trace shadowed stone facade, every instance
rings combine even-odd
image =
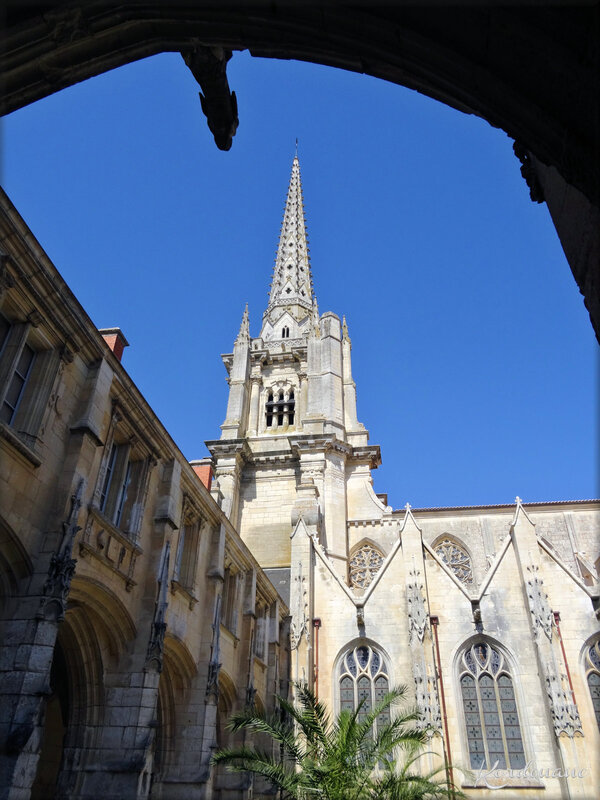
[[[240,797],[246,795],[249,781],[211,772],[209,762],[214,748],[229,741],[225,723],[231,712],[252,702],[271,710],[276,693],[288,694],[288,608],[220,508],[221,492],[206,487],[206,464],[187,462],[116,358],[125,339],[114,331],[99,334],[4,194],[0,195],[1,298],[0,405],[0,587],[2,599],[0,679],[1,798],[147,798]]]

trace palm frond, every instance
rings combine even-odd
[[[301,759],[305,753],[296,735],[292,724],[286,721],[282,721],[278,715],[271,715],[261,714],[251,710],[244,710],[233,714],[230,718],[227,727],[233,732],[244,730],[267,735],[277,743],[283,746],[290,756],[296,759]]]
[[[294,704],[283,698],[279,698],[280,714],[267,716],[248,711],[234,714],[228,727],[234,731],[244,730],[269,735],[281,748],[282,757],[278,760],[267,753],[248,747],[224,749],[213,756],[213,764],[226,764],[235,771],[248,771],[265,778],[284,792],[292,800],[317,795],[323,800],[435,800],[439,798],[464,796],[448,781],[445,765],[424,775],[418,767],[429,732],[416,725],[420,715],[417,709],[399,709],[388,722],[382,722],[382,715],[406,698],[407,688],[403,686],[393,688],[366,714],[363,702],[353,711],[343,710],[333,720],[327,709],[306,686],[295,685],[296,700]],[[400,762],[395,761],[399,750],[403,754]]]

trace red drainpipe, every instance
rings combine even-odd
[[[313,621],[313,626],[315,633],[315,655],[314,676],[315,698],[318,699],[318,685],[319,663],[319,630],[321,626],[321,619],[316,617]]]
[[[446,706],[440,655],[438,635],[437,628],[439,624],[439,620],[438,616],[430,616],[430,621],[434,635],[435,647],[440,690],[444,729],[444,742],[443,744],[445,765],[447,777],[452,787],[451,791],[454,798],[454,783],[451,756],[451,749],[449,736]]]
[[[565,665],[567,677],[572,697],[573,704],[576,705],[576,701],[572,682],[564,645],[561,633],[559,624],[560,620],[560,612],[553,612],[554,620],[556,627],[558,636]]]

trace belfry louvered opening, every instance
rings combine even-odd
[[[265,407],[266,417],[266,427],[270,429],[279,428],[285,428],[294,425],[295,417],[295,395],[293,389],[285,390],[279,390],[269,391]]]

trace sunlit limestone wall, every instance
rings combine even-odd
[[[240,487],[240,534],[248,547],[263,567],[281,567],[290,565],[290,542],[292,509],[296,494],[297,470],[293,464],[283,462],[278,464],[276,458],[273,466],[261,465],[249,467],[243,476]]]
[[[455,765],[469,768],[470,760],[460,676],[465,669],[460,660],[466,649],[481,642],[497,649],[512,683],[525,762],[531,774],[493,769],[475,770],[471,776],[454,774],[467,793],[479,797],[481,790],[503,790],[503,796],[544,798],[593,797],[597,783],[600,736],[586,675],[592,663],[585,659],[590,643],[598,638],[597,604],[598,592],[597,573],[574,572],[568,564],[587,560],[583,549],[565,559],[546,541],[559,536],[569,518],[575,546],[597,551],[599,546],[600,508],[592,502],[523,507],[418,510],[387,515],[382,519],[349,522],[350,551],[364,545],[378,549],[382,557],[366,586],[353,585],[339,574],[335,562],[299,523],[292,542],[292,560],[311,565],[312,592],[304,605],[293,581],[290,604],[298,631],[302,612],[320,621],[318,627],[307,628],[307,643],[291,656],[301,674],[311,674],[308,652],[312,649],[314,665],[313,679],[320,698],[339,709],[340,658],[355,646],[375,647],[385,660],[391,683],[407,683],[410,700],[416,703],[439,733],[431,740],[434,751],[441,753],[442,733],[447,730],[448,750]],[[458,546],[466,560],[452,560],[444,546]],[[441,700],[442,689],[446,707],[445,723]]]

